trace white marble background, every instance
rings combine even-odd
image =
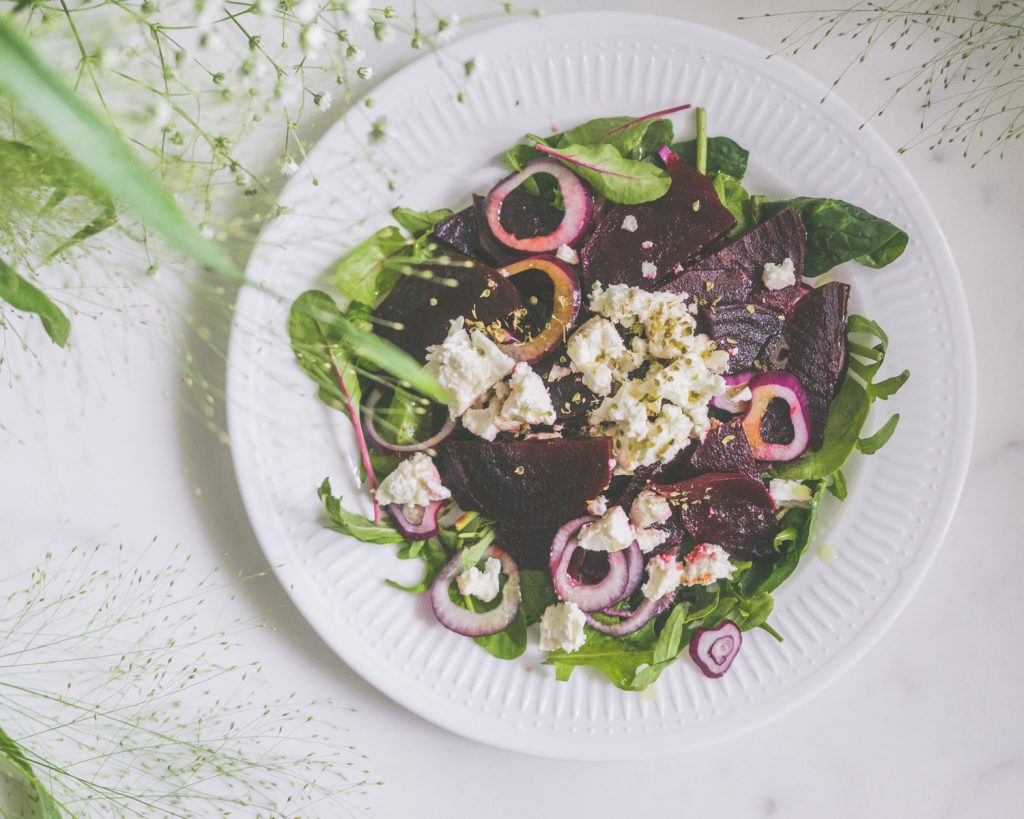
[[[1024,556],[1024,435],[1015,413],[1024,397],[1021,234],[1024,227],[1024,151],[1023,145],[1004,160],[989,159],[973,170],[951,149],[912,151],[904,161],[931,202],[961,268],[974,321],[979,361],[978,424],[970,476],[946,543],[922,587],[888,634],[856,667],[812,702],[764,729],[724,745],[652,763],[611,765],[559,763],[497,751],[454,736],[408,713],[365,684],[319,642],[272,579],[244,587],[239,606],[267,616],[276,630],[246,635],[246,648],[272,668],[275,686],[313,696],[325,694],[354,709],[344,741],[365,751],[373,777],[383,781],[363,800],[371,815],[390,818],[482,815],[492,817],[704,815],[719,817],[1024,817],[1024,641],[1020,621]],[[20,368],[21,380],[0,386],[0,554],[6,565],[25,566],[43,546],[65,546],[75,532],[93,540],[182,542],[200,563],[256,572],[267,567],[242,509],[227,453],[178,400],[181,388],[174,350],[161,332],[138,324],[126,331],[84,319],[75,326],[75,348],[69,356],[45,349],[39,366]],[[793,23],[784,18],[738,22],[739,15],[804,7],[804,3],[634,1],[629,9],[675,15],[721,28],[772,48]],[[839,90],[860,112],[870,112],[886,96],[884,60],[863,65]],[[836,76],[854,52],[836,43],[791,59],[823,80]],[[916,128],[917,114],[910,96],[891,107],[875,125],[894,147]],[[622,3],[550,1],[547,12],[624,8]],[[440,0],[438,7],[458,12],[470,3]]]

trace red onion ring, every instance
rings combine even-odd
[[[377,430],[373,421],[373,411],[383,395],[383,390],[376,388],[369,395],[364,405],[364,411],[362,420],[366,435],[378,448],[391,452],[400,453],[411,453],[424,451],[433,448],[447,437],[455,429],[455,421],[448,414],[444,423],[439,431],[424,441],[406,445],[399,445],[388,441]]]
[[[396,529],[408,540],[425,540],[437,534],[438,530],[438,517],[441,509],[447,502],[438,500],[430,502],[427,506],[418,506],[414,508],[420,511],[418,515],[407,513],[405,505],[399,504],[389,504],[386,509],[395,524]]]
[[[738,654],[742,644],[742,632],[732,620],[726,620],[714,628],[698,628],[692,636],[688,649],[690,656],[704,675],[710,678],[718,678],[725,674]]]
[[[757,460],[784,462],[791,461],[800,456],[807,448],[810,438],[810,425],[808,405],[804,390],[798,379],[790,373],[781,371],[769,371],[756,376],[748,383],[753,397],[742,420],[742,426],[747,436],[754,456]],[[770,443],[763,440],[760,429],[770,402],[775,398],[782,398],[789,407],[795,437],[788,443]]]
[[[563,601],[576,603],[583,612],[597,611],[614,605],[636,590],[643,573],[643,558],[637,542],[633,541],[627,549],[608,553],[609,571],[602,580],[594,584],[581,583],[570,575],[568,569],[573,555],[578,547],[577,535],[582,526],[599,519],[594,516],[585,516],[566,523],[558,530],[552,543],[549,565],[556,594]]]
[[[712,407],[734,414],[744,412],[749,406],[750,401],[736,401],[724,394],[712,398],[710,402]],[[722,375],[727,388],[735,387],[748,384],[757,374],[753,369],[737,373]]]
[[[449,597],[449,588],[453,579],[462,569],[461,552],[457,552],[436,577],[430,588],[430,599],[432,608],[439,622],[450,630],[462,635],[472,637],[488,636],[504,630],[517,615],[521,599],[520,575],[517,565],[503,549],[493,545],[485,551],[484,556],[497,558],[501,563],[502,572],[507,576],[501,592],[501,600],[497,607],[485,612],[474,612],[457,605]]]
[[[594,208],[593,197],[584,183],[576,174],[554,159],[539,159],[529,163],[520,171],[509,176],[497,184],[486,197],[483,208],[488,228],[493,236],[503,245],[517,251],[534,254],[556,251],[561,244],[570,245],[585,233],[590,223]],[[561,191],[565,212],[564,216],[558,227],[550,234],[519,238],[504,229],[500,220],[501,206],[507,196],[529,178],[538,173],[547,173],[555,178]]]
[[[597,619],[590,613],[584,613],[589,626],[604,634],[615,637],[622,637],[636,632],[650,621],[672,606],[678,587],[654,601],[645,597],[643,601],[633,612],[613,611],[603,613],[622,618],[617,624],[607,624]],[[679,549],[677,547],[664,553],[678,557]],[[640,578],[643,573],[643,564],[641,563]]]

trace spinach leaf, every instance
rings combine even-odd
[[[418,211],[403,207],[397,207],[392,210],[392,215],[401,227],[410,233],[415,239],[431,232],[438,222],[453,215],[452,211],[448,209],[441,209],[430,211]]]
[[[671,179],[665,170],[647,162],[624,158],[613,145],[606,143],[594,146],[566,144],[554,149],[543,148],[543,140],[533,136],[541,146],[540,150],[554,157],[571,168],[588,183],[595,192],[613,202],[625,204],[639,204],[657,199],[666,193],[671,183]]]
[[[475,642],[497,658],[508,660],[515,659],[524,653],[527,643],[527,621],[521,607],[516,615],[505,629],[493,635],[473,638]]]
[[[388,523],[377,524],[361,515],[345,510],[341,502],[341,498],[333,496],[329,478],[325,478],[316,492],[328,519],[327,529],[356,538],[362,542],[380,544],[405,542],[404,537]]]
[[[355,301],[371,306],[380,298],[388,293],[401,275],[397,262],[413,244],[393,225],[379,230],[349,251],[337,262],[331,281],[347,296]]]
[[[521,569],[520,574],[522,594],[520,609],[529,625],[539,622],[546,608],[558,602],[553,588],[550,572],[530,569]]]
[[[585,146],[612,145],[624,158],[642,160],[652,157],[662,145],[667,145],[672,141],[674,130],[672,123],[667,119],[650,117],[646,118],[637,118],[626,116],[612,116],[593,119],[567,131],[558,133],[544,140],[547,145],[557,148],[570,145]]]
[[[726,235],[731,238],[740,235],[751,229],[756,223],[753,217],[750,204],[751,198],[740,182],[727,174],[719,173],[712,180],[714,188],[723,205],[733,214],[737,221],[737,225]]]
[[[47,295],[0,259],[0,301],[6,302],[16,310],[37,314],[47,334],[54,343],[62,347],[66,345],[70,329],[70,323],[67,317]]]
[[[799,197],[792,199],[765,203],[759,208],[761,218],[766,218],[788,207],[793,207],[800,217],[807,232],[806,252],[803,276],[810,278],[816,277],[849,260],[853,260],[872,268],[884,267],[900,256],[908,245],[908,235],[893,224],[857,206],[841,200],[825,198]]]
[[[424,575],[418,583],[411,585],[403,585],[393,580],[386,580],[385,584],[402,591],[417,594],[426,591],[449,560],[448,553],[437,537],[422,541],[402,542],[397,551],[397,558],[404,560],[420,560],[424,565]]]
[[[707,142],[707,175],[713,177],[719,174],[725,174],[737,180],[741,180],[746,171],[748,162],[749,152],[727,137],[708,137]],[[697,140],[693,139],[672,144],[670,149],[692,164],[696,164],[696,154]]]
[[[359,381],[338,319],[345,320],[333,298],[323,291],[311,290],[303,293],[294,302],[290,311],[288,329],[293,351],[300,366],[318,387],[318,396],[325,404],[350,415],[353,424],[358,423],[358,410],[361,395]]]

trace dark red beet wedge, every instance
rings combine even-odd
[[[694,451],[687,466],[687,477],[710,473],[740,473],[754,480],[761,481],[760,473],[740,419],[735,419],[731,422],[714,425]]]
[[[699,305],[739,303],[748,301],[753,290],[753,281],[744,271],[738,270],[692,270],[686,271],[657,289],[661,291],[679,294],[685,293],[695,299]]]
[[[652,487],[671,501],[674,513],[690,536],[698,541],[719,544],[729,553],[743,558],[766,555],[772,548],[772,541],[778,527],[774,505],[763,482],[739,473],[708,473],[670,485],[656,485]]]
[[[490,442],[480,439],[456,441],[448,440],[440,447],[437,465],[443,480],[463,508],[478,509],[492,516],[505,526],[520,530],[534,530],[560,526],[567,520],[584,515],[588,501],[602,494],[611,477],[611,439],[600,437],[575,439],[534,439],[510,442]]]
[[[476,218],[476,208],[472,205],[435,224],[432,235],[438,241],[473,259],[491,263],[495,261],[484,249],[480,242]]]
[[[784,368],[795,376],[803,387],[807,402],[810,432],[809,448],[816,451],[822,446],[828,410],[837,392],[845,369],[847,356],[845,332],[850,285],[838,282],[831,282],[810,291],[798,301],[787,319],[784,338],[788,352]]]
[[[679,279],[687,282],[672,283],[710,304],[754,300],[767,305],[787,309],[799,298],[805,251],[806,233],[797,213],[791,208],[787,208],[727,245],[686,267]],[[765,290],[762,283],[764,265],[769,262],[780,264],[787,257],[792,260],[796,273],[796,284],[776,291]],[[750,290],[740,298],[736,298],[739,290],[735,283],[741,274],[750,281],[753,289],[753,297]],[[711,289],[694,287],[703,281],[714,284]]]
[[[375,316],[382,321],[375,326],[375,332],[421,362],[425,361],[426,347],[443,342],[448,333],[451,321],[460,316],[476,319],[486,324],[502,319],[521,307],[521,301],[515,286],[491,268],[478,262],[472,267],[424,265],[423,269],[433,271],[433,279],[424,279],[417,275],[402,276],[388,296],[375,311]],[[446,278],[457,280],[458,286],[452,288],[436,280]]]
[[[768,342],[781,334],[784,323],[784,314],[777,308],[771,308],[756,304],[719,304],[718,306],[701,308],[708,334],[723,348],[730,351],[729,374],[751,369]]]
[[[609,209],[584,246],[581,254],[583,283],[588,293],[594,282],[600,281],[605,286],[621,283],[649,290],[675,275],[681,265],[736,224],[735,218],[720,202],[709,179],[675,154],[669,153],[666,166],[672,180],[669,191],[659,199],[639,205],[615,205]],[[654,278],[644,277],[643,267],[645,263],[654,264]],[[630,231],[622,227],[628,216],[636,221],[636,230]]]

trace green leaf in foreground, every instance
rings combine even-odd
[[[58,809],[54,799],[39,779],[27,758],[21,746],[0,727],[0,758],[7,761],[11,766],[23,775],[33,791],[38,803],[41,819],[61,819],[62,815]]]
[[[337,263],[331,278],[332,283],[348,297],[365,305],[372,305],[381,297],[390,291],[401,274],[397,264],[388,264],[411,246],[411,242],[393,225],[379,230],[347,252]]]
[[[67,343],[70,327],[69,320],[56,304],[38,288],[20,275],[0,258],[0,299],[16,309],[38,315],[46,332],[53,342],[62,347]]]
[[[731,238],[742,234],[753,228],[756,223],[752,216],[750,203],[751,197],[739,181],[725,173],[718,173],[711,182],[721,202],[737,220],[737,225],[726,234]]]
[[[21,36],[7,15],[0,15],[0,87],[37,120],[70,157],[89,172],[95,182],[121,202],[149,227],[176,249],[226,276],[241,280],[242,275],[216,244],[201,234],[187,219],[168,192],[144,166],[124,141],[110,128],[104,124],[57,74],[41,60]]]
[[[650,163],[626,158],[613,146],[607,143],[593,146],[561,145],[556,149],[545,148],[540,137],[534,137],[538,142],[540,150],[558,159],[571,168],[590,185],[595,192],[613,202],[625,204],[638,204],[651,201],[665,194],[671,183],[669,175],[665,170]]]
[[[713,177],[721,173],[726,174],[736,180],[741,180],[746,171],[748,162],[749,152],[727,137],[708,137],[707,142],[707,175]],[[693,139],[672,144],[670,149],[692,164],[696,165],[696,152],[697,140]]]
[[[800,217],[807,232],[805,265],[803,275],[810,278],[816,277],[847,261],[853,260],[872,268],[884,267],[900,256],[908,245],[908,236],[905,231],[857,206],[841,200],[825,198],[799,197],[793,199],[764,203],[760,209],[760,218],[767,218],[788,207],[793,207]]]
[[[405,542],[403,536],[388,523],[377,524],[361,515],[346,510],[342,505],[342,498],[333,496],[329,478],[325,479],[316,491],[328,520],[327,528],[338,533],[350,536],[367,543],[383,544]]]
[[[401,227],[410,233],[415,239],[432,231],[437,223],[453,215],[452,211],[448,209],[439,209],[431,211],[418,211],[403,207],[397,207],[392,210],[392,215]]]

